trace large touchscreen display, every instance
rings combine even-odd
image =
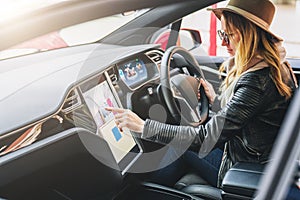
[[[135,140],[129,131],[127,130],[120,131],[117,126],[114,120],[114,113],[105,110],[105,107],[119,107],[119,106],[106,80],[88,90],[83,94],[88,107],[90,110],[97,125],[99,132],[108,143],[112,151],[113,155],[118,163],[125,157],[136,144]]]
[[[136,85],[147,78],[147,69],[142,59],[137,58],[132,60],[131,60],[119,66],[119,75],[122,80],[129,86],[134,86]]]

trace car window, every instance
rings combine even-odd
[[[228,56],[226,48],[221,46],[221,40],[217,36],[216,31],[222,28],[219,20],[215,20],[216,24],[214,26],[213,21],[215,17],[212,12],[207,10],[207,7],[196,12],[190,14],[182,18],[181,31],[182,29],[195,30],[199,31],[201,38],[201,44],[197,48],[193,48],[191,52],[197,55],[207,55]],[[282,45],[286,48],[286,57],[293,58],[300,58],[299,50],[300,46],[300,40],[298,34],[300,31],[300,26],[295,26],[300,15],[299,9],[300,7],[300,3],[298,4],[288,3],[290,4],[282,4],[278,2],[274,1],[277,8],[276,14],[270,29],[284,40]],[[162,44],[162,48],[166,47],[167,39],[167,35],[170,30],[171,25],[170,25],[158,31],[160,33],[155,35],[155,39],[151,42]],[[185,34],[179,34],[180,38],[180,42],[176,44],[184,47],[188,49],[192,45],[183,42],[182,38],[185,38],[188,43],[191,43],[190,38]],[[226,5],[228,1],[217,3],[216,7],[220,7]]]
[[[211,12],[205,8],[190,14],[182,18],[181,27],[179,34],[179,38],[176,45],[181,46],[189,50],[193,53],[197,55],[209,55],[210,41],[210,36],[211,32],[210,28]],[[161,44],[161,49],[165,49],[168,42],[168,39],[171,28],[171,24],[156,32],[153,36],[152,42],[157,44]],[[215,38],[216,42],[217,54],[222,55],[224,50],[220,46],[220,41],[217,41],[217,38]],[[200,35],[200,41],[193,41],[196,39],[192,36],[196,33]],[[201,43],[198,46],[197,43]],[[213,30],[216,32],[217,29]]]
[[[182,21],[182,28],[185,29],[191,29],[198,30],[200,34],[201,38],[201,45],[197,48],[193,49],[192,52],[193,53],[197,55],[209,55],[208,48],[209,50],[210,40],[210,12],[205,9],[200,10],[184,17]]]

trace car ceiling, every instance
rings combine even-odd
[[[220,0],[163,0],[87,0],[79,0],[75,1],[68,1],[45,8],[43,8],[29,14],[25,14],[0,24],[1,31],[0,36],[1,40],[0,51],[22,42],[53,31],[76,24],[102,17],[120,13],[127,11],[160,6],[164,5],[175,4],[179,2],[199,2],[204,5],[205,5],[220,1]]]

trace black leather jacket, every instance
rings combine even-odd
[[[226,172],[234,163],[242,161],[263,163],[267,162],[270,152],[289,104],[290,100],[280,95],[273,81],[270,77],[270,67],[247,73],[241,76],[235,86],[233,98],[228,102],[226,106],[210,119],[205,125],[201,125],[197,127],[183,126],[177,126],[165,124],[148,119],[146,120],[142,137],[157,142],[166,144],[170,143],[178,145],[177,148],[185,142],[190,141],[190,147],[199,151],[208,151],[212,149],[208,147],[214,144],[222,144],[226,143],[222,162],[219,173],[219,177],[218,184],[219,186]],[[295,86],[289,73],[285,79],[294,91]],[[206,148],[202,147],[205,142]]]

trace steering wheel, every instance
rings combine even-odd
[[[199,78],[205,79],[204,75],[200,67],[194,57],[188,51],[181,47],[174,46],[167,49],[164,54],[162,58],[160,70],[160,80],[162,92],[163,97],[165,101],[169,112],[178,124],[187,125],[197,126],[205,122],[208,117],[209,110],[209,106],[208,99],[204,91],[203,85],[199,87]],[[186,60],[189,65],[195,69],[199,77],[195,78],[195,77],[184,74],[178,74],[170,78],[170,65],[172,57],[175,53],[180,55]],[[200,107],[198,100],[198,92],[200,92]],[[179,105],[175,102],[175,98],[180,101]]]

